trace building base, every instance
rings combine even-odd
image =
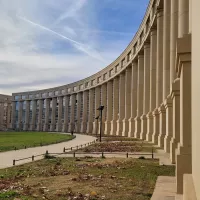
[[[146,115],[142,115],[141,120],[141,128],[140,139],[145,140],[146,139],[147,129],[147,119]]]
[[[126,119],[124,119],[123,122],[123,127],[122,136],[124,136],[128,137],[129,127],[129,121]]]
[[[152,142],[150,141],[152,141],[153,129],[153,117],[152,112],[149,112],[147,115],[147,128],[146,141]]]
[[[134,118],[130,118],[129,121],[129,128],[128,137],[134,137],[135,127],[135,122]]]
[[[104,134],[106,135],[110,135],[111,129],[111,122],[109,121],[105,121],[105,130]]]
[[[80,132],[82,133],[86,133],[87,129],[87,122],[82,122],[81,124],[81,128]]]
[[[123,123],[122,120],[117,120],[117,130],[116,135],[118,136],[122,136],[123,127]]]
[[[111,128],[110,135],[116,135],[117,129],[117,124],[116,120],[112,120],[111,123]]]
[[[166,135],[166,111],[164,106],[163,103],[159,109],[160,123],[160,133],[158,137],[158,146],[162,148],[164,148],[164,139]]]
[[[184,174],[191,174],[192,172],[192,160],[190,150],[182,147],[181,148],[180,143],[176,151],[176,184],[177,194],[183,194],[183,178]]]
[[[139,116],[138,116],[134,119],[135,121],[135,128],[134,137],[139,139],[140,138],[141,128],[141,120]]]

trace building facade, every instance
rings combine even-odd
[[[136,34],[133,39],[121,55],[111,64],[99,72],[83,80],[70,84],[54,88],[37,91],[18,93],[13,93],[12,106],[12,128],[23,130],[52,131],[59,131],[68,132],[74,129],[76,132],[85,133],[95,133],[99,130],[96,118],[100,115],[97,109],[100,105],[104,105],[104,109],[102,118],[103,124],[103,133],[106,135],[115,135],[139,138],[157,144],[169,154],[172,163],[176,164],[176,172],[177,194],[184,194],[184,200],[194,199],[200,199],[200,162],[198,159],[199,144],[200,138],[198,122],[200,118],[199,94],[199,54],[200,50],[199,37],[200,36],[198,19],[200,4],[199,0],[150,0],[146,13],[140,26]],[[190,54],[193,46],[193,58]]]
[[[6,130],[10,128],[11,126],[11,114],[12,108],[11,110],[12,100],[12,96],[4,95],[0,94],[0,131]]]

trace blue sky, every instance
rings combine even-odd
[[[86,77],[104,68],[118,57],[129,43],[138,29],[148,5],[148,0],[41,0],[0,0],[0,93],[9,94],[16,92],[42,89],[61,85],[73,82]]]

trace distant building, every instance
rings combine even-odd
[[[11,120],[11,114],[12,110],[11,107],[12,103],[11,105],[12,98],[11,96],[5,95],[0,94],[0,131],[3,130],[8,130],[6,129],[10,128]]]

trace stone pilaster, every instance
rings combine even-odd
[[[143,97],[144,81],[144,55],[138,55],[138,71],[137,88],[137,115],[135,119],[135,132],[134,134],[135,138],[140,138],[141,128],[141,117],[143,113]]]
[[[175,1],[171,0],[171,16],[170,25],[171,23],[170,30],[170,82],[171,86],[172,86],[174,79],[175,81],[176,75],[175,71],[176,53],[176,43],[178,36],[178,1]]]
[[[87,127],[87,133],[92,133],[93,131],[93,117],[94,119],[93,115],[94,111],[95,113],[94,109],[95,105],[94,104],[94,90],[93,88],[89,90],[89,113]]]
[[[71,107],[70,120],[69,127],[68,131],[73,132],[71,131],[75,131],[75,110],[76,98],[76,94],[72,94],[70,97],[71,103]]]
[[[19,106],[18,111],[18,127],[21,131],[22,129],[22,119],[23,105],[23,101],[18,101]]]
[[[81,119],[80,120],[81,116],[81,104],[82,102],[81,101],[82,93],[79,92],[77,95],[77,115],[75,116],[77,116],[76,131],[78,133],[80,133]]]
[[[25,123],[24,130],[27,131],[29,126],[29,122],[30,108],[30,101],[27,100],[26,102],[26,106],[25,117]]]
[[[11,119],[12,129],[15,129],[16,125],[16,103],[14,100],[12,103],[12,118]]]
[[[88,104],[89,106],[88,102],[89,98],[88,100],[89,91],[87,90],[83,92],[83,113],[82,118],[81,129],[81,133],[86,133],[87,128],[87,124],[88,118],[90,116],[87,116],[88,112]]]
[[[131,85],[131,116],[129,120],[129,132],[128,136],[130,137],[134,137],[135,127],[135,120],[134,120],[137,115],[137,90],[138,68],[138,63],[134,61],[132,63],[132,70],[131,74],[132,72],[131,78],[132,76]]]
[[[116,135],[117,129],[117,124],[119,109],[119,78],[118,76],[114,78],[113,83],[113,111],[112,109],[113,120],[111,122],[111,131],[110,135]]]
[[[119,117],[117,121],[117,133],[116,135],[122,136],[123,127],[123,123],[122,120],[124,119],[125,115],[125,74],[123,73],[120,74],[119,85]]]
[[[45,99],[45,120],[44,131],[49,131],[49,115],[50,103],[50,99]]]
[[[150,57],[150,47],[149,43],[145,43],[144,46],[144,81],[143,100],[143,114],[141,118],[141,130],[140,139],[146,139],[147,129],[147,118],[146,116],[149,110],[149,106],[150,90]]]
[[[131,67],[128,67],[125,72],[125,118],[123,120],[123,130],[122,135],[124,136],[128,136],[129,128],[129,123],[128,119],[129,120],[131,116],[131,83],[130,85],[131,81],[131,74],[132,70]]]
[[[164,22],[163,39],[163,103],[167,97],[170,93],[170,28],[171,10],[171,1],[167,0],[164,0]],[[161,121],[161,125],[163,124]]]
[[[152,113],[153,111],[156,107],[156,74],[157,50],[157,31],[156,29],[152,29],[150,35],[150,106],[149,111],[147,115],[147,131],[146,140],[148,141],[152,141],[153,129],[153,117]]]
[[[37,131],[42,131],[42,120],[43,106],[43,101],[45,100],[42,99],[37,100],[39,101],[39,109],[38,118]]]
[[[156,69],[156,108],[159,108],[163,100],[163,23],[164,19],[163,14],[163,9],[159,9],[157,12],[157,52]]]
[[[172,138],[170,142],[170,158],[172,163],[175,164],[176,160],[176,151],[178,144],[180,141],[180,79],[176,79],[172,85],[171,92],[172,103],[173,111],[173,134]]]
[[[191,116],[191,35],[184,35],[184,37],[182,38],[178,38],[177,43],[177,61],[176,70],[178,73],[178,77],[180,77],[180,143],[178,144],[178,148],[176,152],[176,175],[177,191],[178,195],[183,193],[183,175],[186,174],[191,174],[192,172],[191,139],[192,139]]]
[[[189,0],[179,0],[178,3],[178,37],[180,38],[189,33]]]
[[[53,97],[55,98],[52,98],[52,106],[51,119],[50,130],[51,132],[55,131],[55,127],[56,123],[55,118],[56,113],[57,101],[57,97]]]
[[[62,130],[62,120],[63,106],[63,97],[61,96],[59,97],[58,98],[59,103],[58,106],[58,119],[56,127],[56,131],[59,132],[63,131]]]
[[[99,107],[101,102],[100,89],[101,89],[99,86],[95,88],[95,117],[99,116],[99,111],[97,110]],[[96,121],[93,117],[94,122],[93,120],[93,134],[96,134],[98,131],[98,126],[99,128],[98,124],[97,119]]]
[[[166,135],[164,139],[164,148],[165,152],[170,153],[170,142],[172,138],[173,130],[173,117],[172,102],[171,96],[170,96],[165,100],[164,107],[165,105],[166,115]]]
[[[68,130],[68,123],[69,109],[69,96],[65,96],[64,99],[65,103],[64,101],[64,121],[62,130],[63,132],[67,132]]]
[[[102,135],[106,134],[105,133],[105,122],[107,118],[107,83],[104,83],[106,84],[101,85],[101,105],[105,106],[104,107],[104,110],[102,112]],[[100,126],[100,121],[99,123],[99,128]],[[100,127],[99,129],[99,134],[100,132]]]
[[[163,94],[163,43],[164,27],[163,22],[164,24],[163,9],[161,8],[160,7],[157,11],[157,51],[156,70],[156,105],[155,109],[152,113],[153,117],[153,130],[152,141],[154,144],[158,144],[158,136],[160,132],[160,129],[162,125],[160,121],[162,118],[162,117],[158,115],[163,112],[159,112],[160,109],[160,111],[163,110],[159,108],[162,102]]]
[[[113,95],[113,81],[111,80],[112,81],[108,81],[107,86],[107,119],[105,123],[105,134],[110,135],[111,131],[111,125],[112,115],[112,111]]]
[[[31,127],[31,131],[35,131],[36,129],[36,114],[37,104],[37,100],[32,100],[32,116]]]

